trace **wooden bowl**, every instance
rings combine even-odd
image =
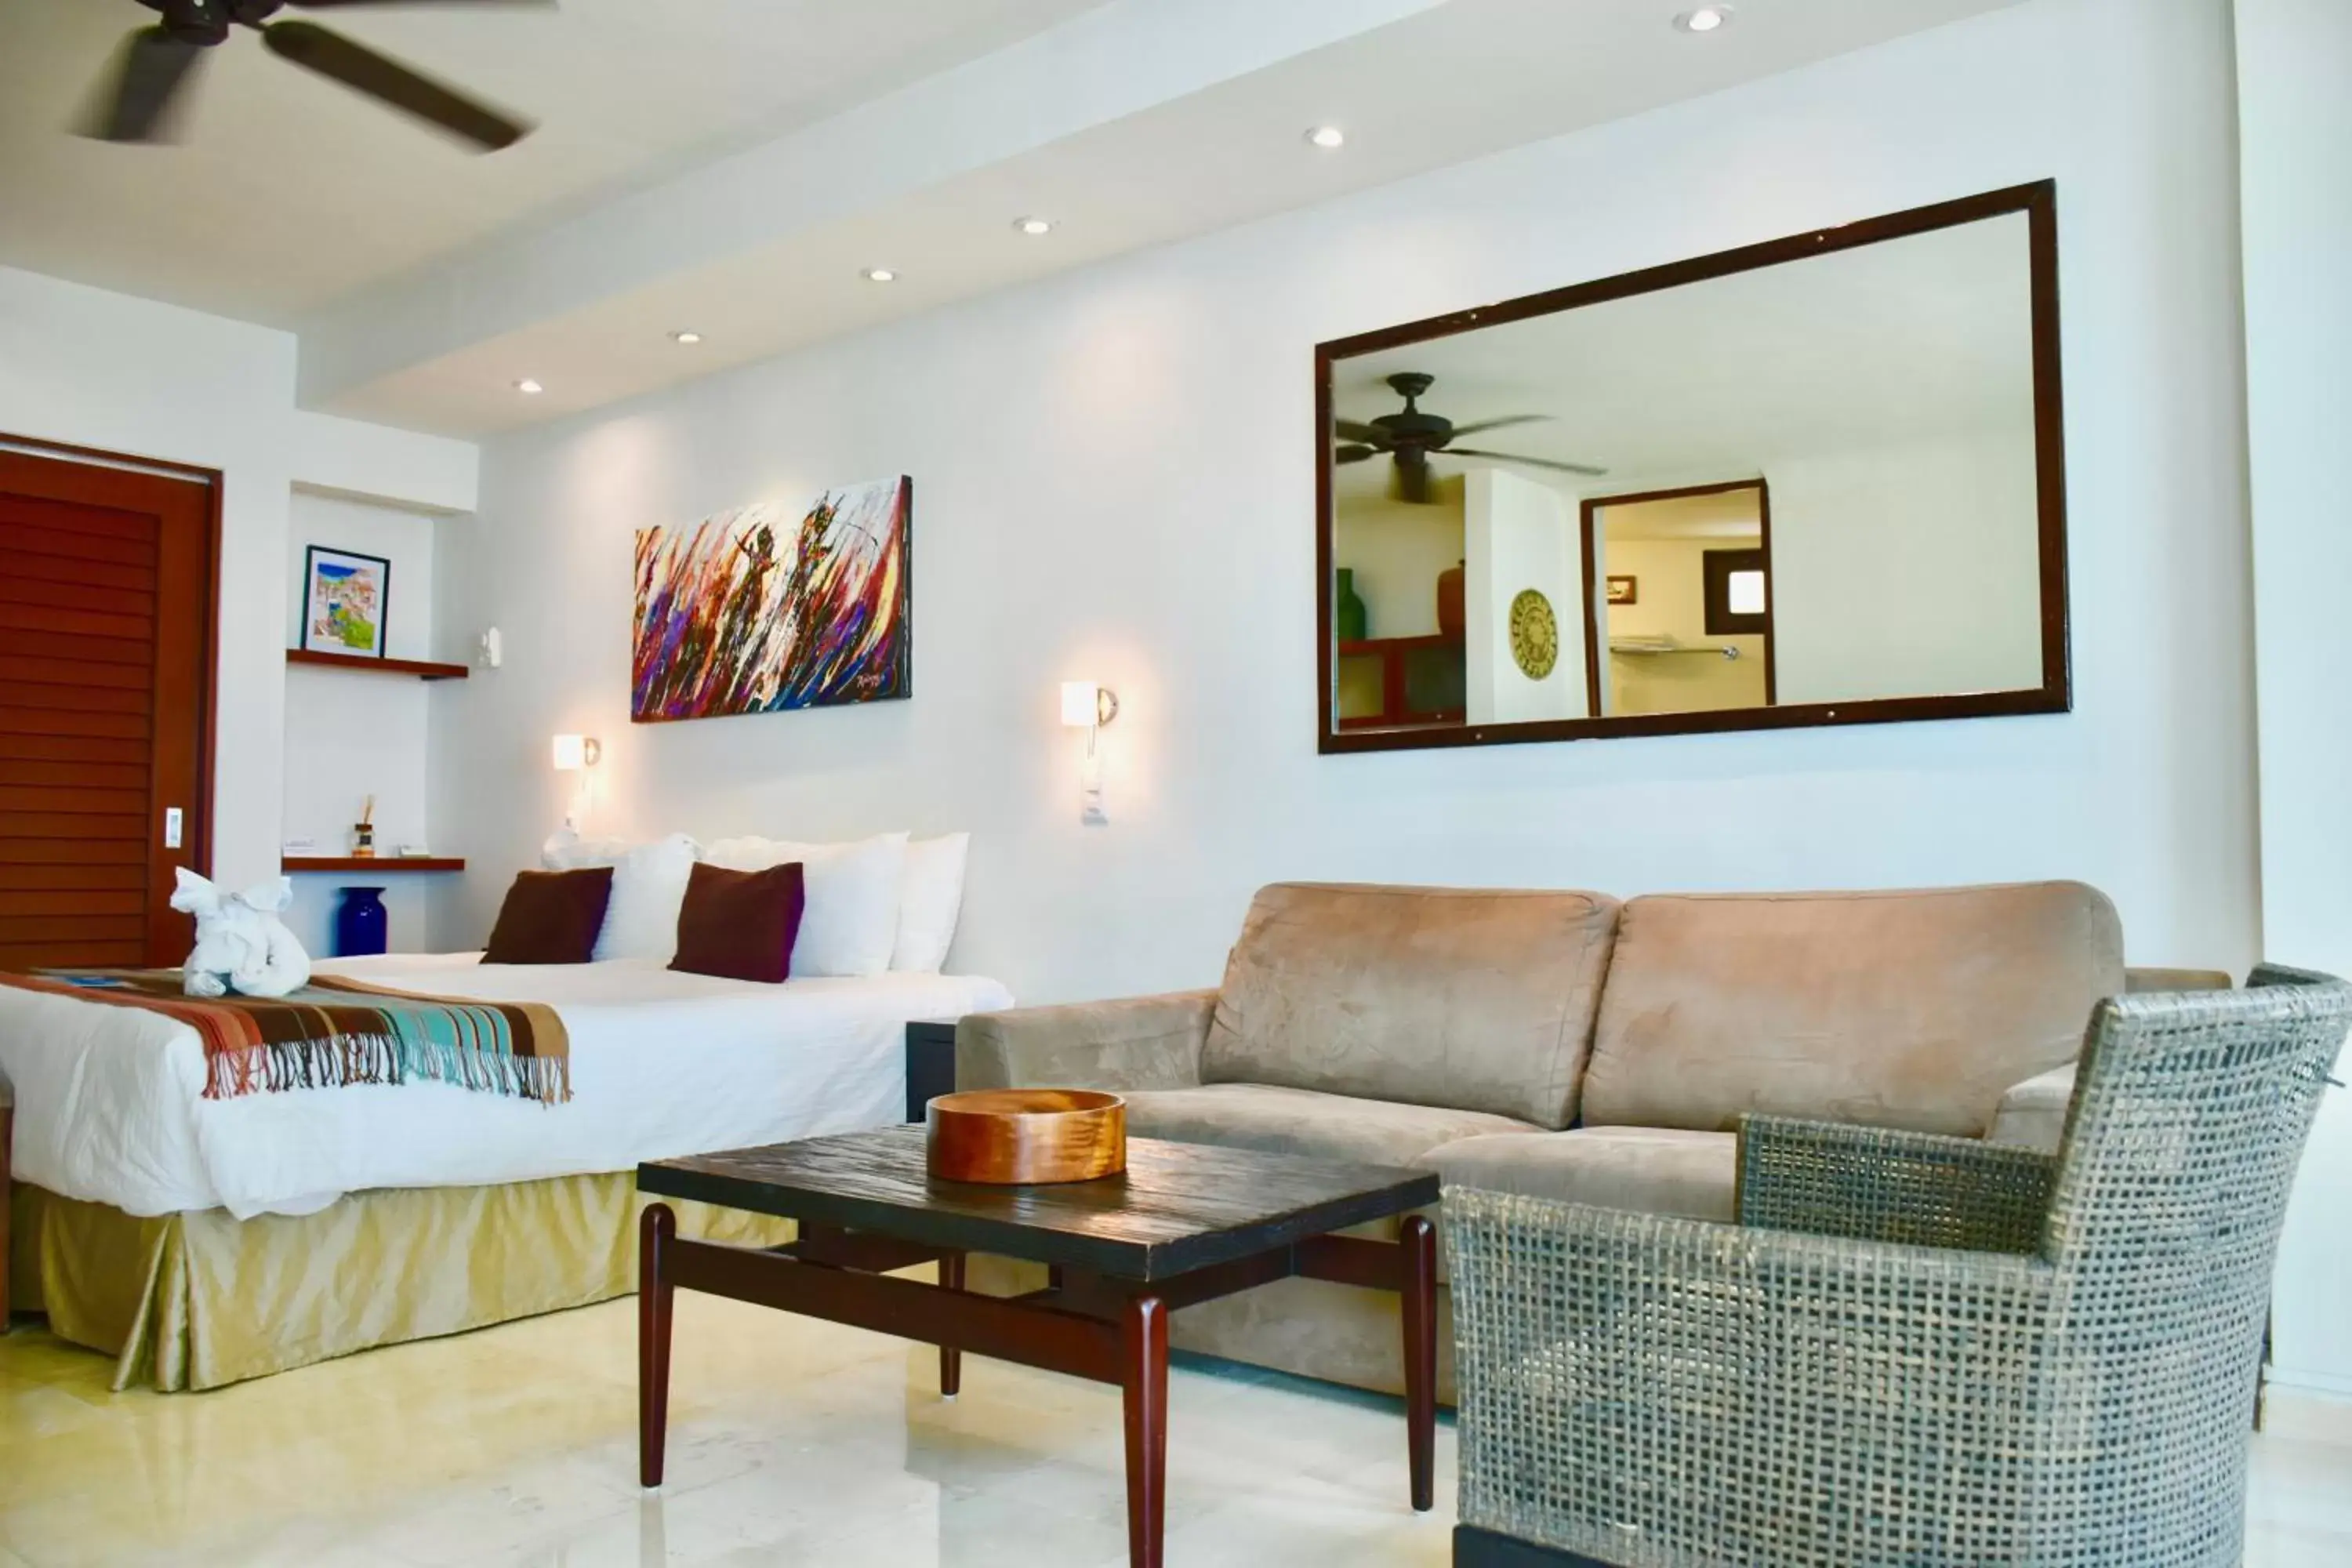
[[[1117,1094],[1085,1089],[1019,1089],[964,1091],[939,1097],[929,1102],[927,1161],[929,1174],[948,1180],[1000,1184],[1053,1184],[1087,1181],[1126,1170],[1125,1100]]]

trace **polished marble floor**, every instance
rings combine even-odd
[[[109,1362],[25,1328],[0,1342],[0,1568],[129,1564],[298,1564],[307,1568],[655,1568],[655,1564],[1105,1568],[1125,1562],[1118,1396],[1114,1389],[968,1357],[962,1398],[944,1404],[934,1394],[935,1353],[860,1332],[684,1293],[679,1296],[668,1486],[648,1497],[635,1486],[633,1305],[625,1301],[361,1356],[205,1394],[109,1394]],[[1451,1426],[1440,1429],[1438,1511],[1418,1518],[1408,1510],[1402,1423],[1393,1405],[1269,1377],[1188,1366],[1172,1375],[1169,1552],[1171,1568],[1437,1568],[1447,1563],[1454,1451]],[[2314,1436],[2256,1440],[2250,1568],[2352,1564],[2352,1443]]]

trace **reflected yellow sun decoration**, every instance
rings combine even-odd
[[[1559,629],[1553,609],[1548,598],[1538,590],[1528,587],[1516,595],[1509,609],[1508,630],[1512,655],[1520,670],[1531,680],[1543,680],[1555,669],[1559,651]]]

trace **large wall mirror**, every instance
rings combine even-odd
[[[2053,185],[2043,182],[1320,344],[1319,749],[1328,752],[2062,711],[2069,701]]]

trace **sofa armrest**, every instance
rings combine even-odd
[[[2045,1222],[2054,1162],[2045,1153],[1979,1141],[1892,1130],[1750,1115],[1740,1123],[1738,1205],[1741,1226],[1920,1247],[2024,1254],[2037,1252]]]
[[[2078,1063],[2071,1063],[2016,1084],[2004,1093],[1986,1138],[1986,1142],[2033,1150],[2053,1155],[2060,1147],[2074,1092]]]
[[[1050,1086],[1112,1090],[1189,1088],[1198,1086],[1200,1058],[1219,993],[1211,989],[1117,1000],[1018,1009],[965,1016],[957,1025],[957,1088],[982,1089]]]
[[[2159,967],[2130,967],[2126,970],[2126,994],[2233,989],[2234,982],[2228,972],[2215,970]]]

